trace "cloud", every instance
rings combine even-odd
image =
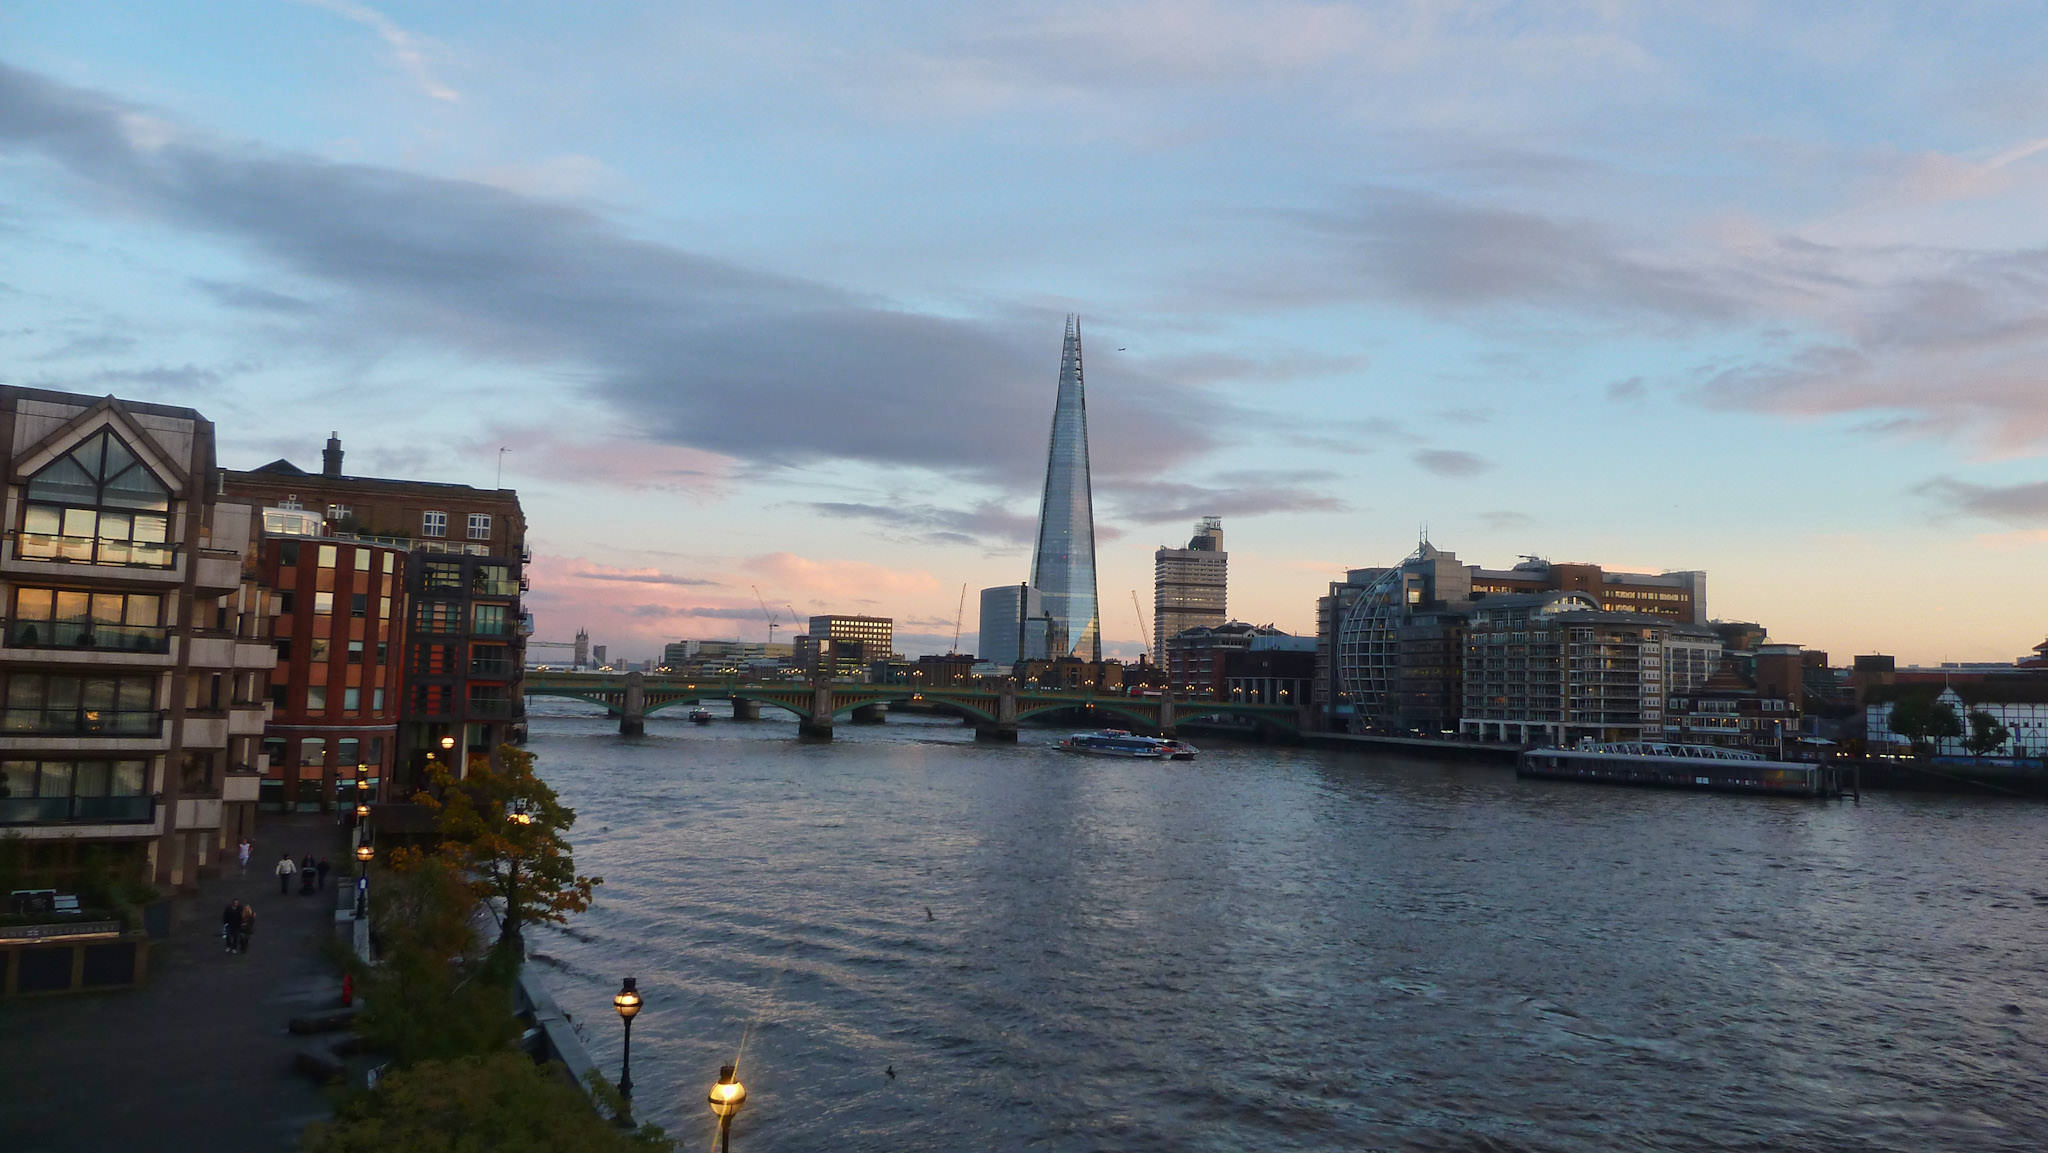
[[[57,390],[93,392],[113,387],[140,387],[174,393],[188,393],[215,389],[229,378],[254,368],[245,362],[211,367],[188,363],[182,366],[166,365],[105,369],[82,373],[46,375],[33,381],[33,386]]]
[[[1943,505],[1955,512],[2022,526],[2048,525],[2048,480],[2002,486],[1973,484],[1942,476],[1917,486],[1914,491]]]
[[[213,236],[292,276],[323,286],[327,299],[301,321],[312,336],[368,358],[414,344],[549,377],[549,404],[560,404],[559,379],[576,380],[587,397],[649,440],[782,467],[835,459],[917,468],[1035,488],[1051,408],[1060,324],[1057,313],[990,322],[919,314],[834,287],[754,270],[631,237],[589,211],[480,184],[219,143],[102,95],[0,65],[0,151],[47,156],[82,187],[82,201]],[[1123,363],[1091,374],[1090,418],[1103,442],[1123,445],[1120,467],[1156,474],[1212,448],[1231,411],[1225,403]]]
[[[412,80],[422,93],[436,100],[453,103],[460,100],[459,93],[437,80],[429,69],[421,40],[391,20],[378,10],[346,0],[300,0],[300,2],[329,11],[372,30],[388,47],[395,62]]]
[[[235,309],[293,315],[303,315],[313,311],[314,306],[305,300],[258,286],[209,279],[194,278],[189,283],[221,305]]]
[[[1211,486],[1165,481],[1124,480],[1110,494],[1097,493],[1114,511],[1116,518],[1142,524],[1189,521],[1205,516],[1242,517],[1281,512],[1345,510],[1349,505],[1334,493],[1341,483],[1334,474],[1313,469],[1292,472],[1242,471],[1218,476],[1226,485]]]
[[[986,500],[968,509],[949,509],[926,504],[871,504],[852,502],[813,502],[804,506],[821,515],[844,519],[860,519],[905,530],[910,536],[930,542],[985,546],[995,544],[1028,544],[1036,538],[1036,517],[1014,513],[996,502]]]
[[[121,354],[132,351],[140,344],[134,337],[115,333],[102,333],[73,337],[55,348],[28,358],[34,361],[43,362]]]
[[[1460,450],[1433,449],[1416,451],[1412,457],[1416,464],[1428,471],[1444,477],[1456,477],[1471,476],[1486,471],[1490,466],[1483,458],[1471,452]]]
[[[1498,531],[1524,527],[1534,523],[1532,518],[1525,514],[1510,510],[1495,510],[1478,514],[1478,519],[1489,528]]]
[[[588,569],[572,574],[578,579],[592,581],[687,587],[719,586],[721,581],[670,574],[652,569],[605,569],[593,566]]]

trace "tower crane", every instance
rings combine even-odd
[[[774,633],[780,622],[773,615],[769,609],[757,585],[751,586],[755,593],[767,623],[767,643],[772,646],[774,642]]]
[[[958,608],[956,610],[956,626],[949,654],[957,654],[960,635],[964,618],[964,606],[967,589],[967,584],[963,581]]]
[[[1135,589],[1132,589],[1131,596],[1133,606],[1141,627],[1141,663],[1145,663],[1148,655],[1153,656],[1158,654],[1151,654],[1149,642],[1151,635],[1151,629],[1144,617]]]

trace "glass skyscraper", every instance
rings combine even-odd
[[[1052,623],[1047,646],[1054,657],[1072,656],[1091,661],[1102,660],[1081,343],[1078,316],[1068,316],[1031,580]]]

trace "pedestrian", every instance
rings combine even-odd
[[[222,918],[222,928],[225,951],[232,953],[237,950],[243,923],[243,904],[238,898],[230,901],[223,911]]]
[[[288,895],[292,876],[298,871],[298,867],[289,853],[284,853],[273,870],[280,880],[280,895]]]
[[[331,869],[330,862],[323,857],[318,860],[316,867],[317,879],[317,888],[324,890],[325,884]]]
[[[317,874],[315,859],[311,854],[307,854],[300,863],[299,872],[301,882],[300,895],[310,895],[314,893]]]
[[[255,914],[252,905],[244,904],[241,911],[239,950],[243,955],[247,953],[255,922]]]
[[[240,840],[238,847],[238,855],[240,870],[245,876],[251,859],[253,846],[249,838],[245,837]]]

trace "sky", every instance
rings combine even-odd
[[[1106,654],[1135,657],[1150,630],[1152,550],[1184,544],[1198,516],[1223,517],[1232,617],[1312,633],[1315,601],[1348,568],[1397,563],[1423,535],[1466,561],[1506,568],[1524,554],[1639,571],[1705,569],[1712,617],[1764,622],[1774,640],[1919,662],[2013,659],[2048,633],[2048,73],[2038,65],[2048,14],[2034,5],[1291,2],[562,4],[210,2],[0,5],[0,382],[192,406],[216,422],[222,464],[246,469],[283,456],[311,469],[330,430],[360,473],[517,488],[528,515],[537,639],[566,641],[581,626],[616,657],[652,657],[670,639],[765,639],[764,615],[865,612],[893,617],[904,653],[974,649],[978,590],[1027,578],[1065,315],[1082,316]]]

